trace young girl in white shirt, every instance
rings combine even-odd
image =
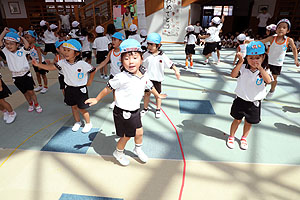
[[[197,39],[194,33],[194,27],[191,25],[187,27],[186,28],[187,33],[184,39],[185,47],[186,60],[185,65],[185,69],[189,68],[187,67],[193,68],[193,62],[192,55],[195,54],[195,45],[197,41]],[[190,66],[189,63],[189,59],[190,61]]]

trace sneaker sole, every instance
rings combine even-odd
[[[125,165],[121,163],[115,154],[114,152],[113,155],[113,156],[118,162],[121,166],[127,166],[131,163],[129,161],[129,163]]]

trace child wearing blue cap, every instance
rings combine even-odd
[[[29,104],[28,111],[29,112],[36,110],[36,112],[41,113],[42,109],[37,100],[34,90],[34,82],[32,76],[30,72],[30,67],[26,55],[30,53],[30,48],[29,44],[25,38],[21,37],[16,33],[12,32],[6,27],[3,31],[0,36],[0,46],[2,51],[5,55],[7,60],[8,67],[12,74],[13,81],[17,88],[22,92],[26,99]],[[20,47],[21,40],[23,41],[24,47]],[[4,38],[4,44],[2,43]]]
[[[25,32],[25,38],[28,42],[30,46],[30,54],[31,58],[34,58],[40,63],[46,64],[44,57],[43,57],[41,52],[40,45],[36,43],[38,37],[35,31],[29,30]],[[37,87],[33,90],[36,92],[40,91],[40,93],[45,94],[48,90],[48,82],[47,78],[46,73],[50,72],[49,71],[42,69],[39,68],[33,65],[34,70],[36,74],[36,76],[38,83],[38,87]],[[42,85],[42,78],[43,80],[44,84],[44,88]]]
[[[180,74],[174,63],[166,56],[164,52],[160,50],[161,44],[161,36],[157,33],[150,33],[147,37],[148,51],[143,54],[143,64],[147,70],[146,72],[149,78],[153,84],[158,93],[161,93],[161,84],[164,79],[164,68],[169,68],[173,70],[174,70],[177,79],[180,79]],[[141,116],[144,116],[148,111],[148,106],[150,99],[150,95],[149,91],[145,91],[144,100],[144,108],[141,112]],[[160,112],[161,104],[161,99],[157,98],[156,101],[156,108],[155,117],[160,119],[161,115],[161,110]]]
[[[75,39],[71,39],[63,43],[64,55],[65,59],[63,59],[53,64],[46,65],[39,63],[34,59],[32,61],[35,66],[48,70],[57,70],[61,71],[64,75],[64,81],[66,85],[65,92],[65,98],[64,100],[67,105],[71,106],[74,119],[76,121],[72,128],[72,131],[77,132],[80,128],[82,124],[80,118],[80,113],[81,113],[86,122],[84,127],[82,130],[83,133],[86,133],[90,131],[92,127],[88,111],[86,110],[89,106],[84,103],[88,98],[88,91],[87,86],[91,85],[95,72],[95,68],[86,62],[81,60],[81,44]],[[90,78],[88,78],[88,74],[90,74]]]
[[[113,156],[117,159],[120,164],[124,166],[128,165],[130,162],[124,152],[125,145],[134,136],[135,144],[134,152],[142,162],[147,162],[148,158],[146,154],[142,151],[143,131],[139,109],[141,100],[144,94],[144,90],[147,88],[158,98],[164,98],[167,96],[158,94],[153,85],[145,73],[144,69],[142,66],[142,51],[140,43],[134,39],[127,39],[121,43],[120,47],[121,51],[121,60],[123,69],[121,73],[116,74],[113,79],[109,80],[106,87],[100,92],[96,98],[88,99],[85,103],[91,106],[96,104],[104,97],[114,90],[115,90],[116,104],[113,111],[114,121],[117,134],[120,138],[117,144],[116,150],[113,152]]]
[[[113,49],[108,53],[108,55],[104,61],[102,62],[96,67],[96,71],[97,71],[107,65],[109,61],[111,62],[110,67],[110,74],[109,79],[111,79],[117,74],[121,72],[121,68],[120,68],[122,64],[121,61],[120,44],[124,41],[125,37],[122,33],[118,32],[115,32],[112,36],[112,45]],[[115,105],[115,101],[111,103],[110,108],[113,109]],[[114,97],[114,99],[115,100],[115,96]],[[114,94],[114,92],[112,93]]]
[[[272,76],[270,71],[267,67],[267,54],[265,54],[265,47],[263,43],[259,41],[253,41],[247,45],[246,56],[246,61],[244,65],[244,58],[241,52],[237,53],[237,56],[239,59],[238,63],[232,71],[230,76],[233,78],[237,78],[237,86],[235,90],[236,98],[233,102],[231,109],[231,115],[234,119],[231,125],[230,131],[230,135],[227,140],[227,145],[230,149],[234,149],[235,134],[239,125],[245,116],[243,134],[240,143],[240,149],[246,150],[248,146],[246,139],[250,131],[252,124],[257,124],[260,122],[261,102],[267,94],[266,85],[272,82]]]
[[[277,36],[270,36],[260,41],[265,44],[269,42],[271,44],[269,48],[269,54],[268,52],[269,59],[268,64],[269,62],[269,67],[271,71],[274,78],[274,80],[271,84],[271,88],[267,96],[267,98],[272,98],[273,95],[277,84],[277,77],[280,75],[284,60],[288,46],[292,48],[294,59],[295,64],[298,68],[299,64],[298,57],[298,52],[296,47],[292,38],[286,36],[286,34],[290,32],[291,24],[289,20],[287,19],[282,19],[277,23],[276,32]]]

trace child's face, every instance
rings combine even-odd
[[[76,56],[77,56],[75,50],[69,48],[63,47],[63,49],[62,53],[64,56],[66,60],[70,61],[74,61]]]
[[[248,63],[251,67],[252,68],[257,68],[257,67],[261,66],[262,62],[263,63],[265,56],[266,55],[247,55],[246,58],[248,62]]]
[[[199,22],[195,24],[197,25],[195,26],[200,26],[200,22]]]
[[[31,44],[35,42],[35,39],[31,36],[28,34],[27,34],[24,36],[27,41]]]
[[[270,34],[270,30],[266,30],[266,34],[269,35]]]
[[[126,54],[122,56],[122,63],[126,70],[134,74],[136,74],[138,72],[140,65],[141,67],[142,62],[142,58],[140,54],[141,53],[135,52],[131,52],[127,53],[124,53]]]
[[[287,34],[288,32],[289,34],[288,24],[283,22],[284,23],[280,23],[277,27],[276,32],[278,35],[279,36],[283,36]]]
[[[5,40],[4,43],[6,48],[11,52],[16,52],[18,47],[18,44],[15,42],[9,40]]]
[[[116,38],[112,38],[112,44],[113,48],[118,48],[122,42],[122,41]]]
[[[147,46],[147,50],[148,48],[149,52],[154,53],[158,51],[158,49],[157,44],[153,43],[149,43],[148,41]]]

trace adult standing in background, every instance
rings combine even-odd
[[[262,37],[264,36],[266,32],[266,28],[268,20],[272,18],[271,14],[268,13],[267,11],[268,11],[266,7],[262,7],[264,8],[261,8],[262,13],[260,13],[257,17],[257,19],[259,19],[258,30],[258,34],[261,38]]]
[[[62,29],[66,32],[68,33],[70,30],[70,15],[67,15],[65,10],[64,12],[63,10],[63,14],[61,15],[59,15],[61,19],[62,23]]]
[[[123,14],[122,19],[124,27],[126,38],[127,39],[130,34],[129,28],[132,23],[133,18],[133,14],[134,13],[130,12],[130,6],[127,6],[126,9],[125,13]]]

